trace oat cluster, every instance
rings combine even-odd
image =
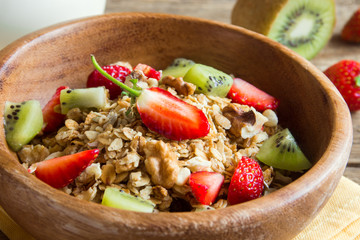
[[[158,86],[167,90],[184,101],[197,107],[203,111],[207,117],[210,124],[210,131],[208,135],[198,139],[178,141],[172,141],[150,130],[142,124],[140,117],[129,97],[125,96],[120,97],[116,100],[109,100],[105,108],[98,111],[81,111],[76,108],[69,111],[64,126],[55,133],[38,137],[32,141],[30,145],[26,145],[18,154],[21,161],[26,168],[37,162],[90,149],[98,148],[100,152],[99,156],[73,183],[62,189],[66,193],[88,201],[100,202],[105,188],[111,186],[150,201],[156,204],[156,211],[169,211],[176,202],[187,202],[182,210],[195,211],[222,208],[227,206],[227,190],[234,170],[242,156],[254,157],[263,142],[279,130],[278,121],[275,111],[267,110],[261,113],[250,107],[233,103],[230,99],[197,94],[192,91],[192,87],[184,84],[181,78],[167,80],[159,83],[147,78],[140,72],[133,72],[130,77],[137,77],[142,87]],[[202,206],[193,197],[187,181],[190,174],[197,171],[212,171],[224,174],[225,182],[220,192],[218,200],[211,206]],[[291,182],[291,178],[287,177],[267,166],[262,165],[266,187],[265,194]]]

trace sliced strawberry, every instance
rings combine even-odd
[[[145,76],[149,78],[153,78],[158,80],[162,79],[161,78],[162,73],[160,71],[156,71],[155,69],[145,64],[143,64],[139,63],[134,69],[135,70],[141,70],[144,74]]]
[[[122,89],[114,83],[113,82],[109,80],[101,74],[100,74],[98,70],[94,70],[89,76],[87,82],[87,86],[88,88],[93,87],[105,86],[105,88],[109,90],[110,98],[110,99],[114,99],[118,97],[122,92]],[[127,75],[129,75],[131,71],[126,67],[118,65],[106,65],[108,66],[103,66],[102,69],[117,80],[123,83],[125,80]]]
[[[200,109],[181,100],[174,96],[169,92],[160,88],[154,87],[147,89],[143,89],[137,100],[137,108],[143,123],[150,129],[170,139],[178,141],[186,139],[196,139],[205,136],[209,133],[210,125],[204,113]]]
[[[214,203],[224,181],[224,177],[222,174],[215,172],[200,171],[198,172],[192,173],[189,178],[189,183],[192,193],[198,202],[204,205],[210,205]]]
[[[259,89],[247,82],[239,78],[234,78],[233,84],[227,96],[234,102],[237,103],[247,105],[254,107],[257,111],[263,111],[267,109],[271,109],[273,110],[277,108],[279,103],[277,99],[263,91]]]
[[[260,197],[263,191],[264,187],[263,181],[264,179],[262,170],[259,164],[254,160],[250,158],[246,157],[242,157],[232,177],[228,191],[228,203],[232,205],[240,203],[254,199]]]
[[[52,97],[50,101],[46,104],[42,110],[43,116],[44,126],[43,131],[46,132],[51,132],[55,131],[63,124],[65,119],[65,115],[61,114],[60,111],[60,94],[61,90],[70,88],[67,86],[60,86]]]
[[[99,149],[92,149],[94,150],[89,150],[70,155],[60,157],[47,160],[41,162],[35,163],[35,173],[36,177],[55,188],[61,188],[66,186],[70,183],[88,166],[96,159],[99,154]]]

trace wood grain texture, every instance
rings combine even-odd
[[[245,79],[280,99],[279,114],[280,123],[291,130],[305,152],[315,164],[310,170],[295,182],[273,193],[258,199],[219,210],[196,213],[169,213],[147,214],[108,208],[104,206],[74,198],[45,184],[29,173],[20,165],[15,154],[8,149],[5,143],[3,125],[0,126],[0,203],[12,218],[38,239],[94,239],[188,239],[290,239],[303,229],[319,212],[331,195],[343,173],[350,152],[352,136],[351,118],[346,105],[334,87],[318,69],[280,44],[273,42],[261,35],[236,27],[199,19],[150,14],[113,14],[42,30],[14,43],[0,52],[0,77],[1,81],[0,110],[5,100],[16,101],[37,98],[44,105],[58,85],[67,85],[74,87],[84,86],[87,76],[93,69],[89,56],[92,52],[101,64],[105,65],[121,59],[134,65],[140,61],[162,70],[175,58],[181,56],[219,69]]]

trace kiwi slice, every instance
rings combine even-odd
[[[74,89],[66,89],[62,90],[60,94],[61,112],[63,114],[67,114],[68,111],[74,108],[79,108],[82,110],[99,109],[103,108],[106,104],[107,94],[106,96],[106,91],[105,87],[95,87],[97,88]]]
[[[267,165],[271,166],[275,168],[287,170],[292,171],[299,171],[309,169],[312,165],[306,157],[298,146],[294,138],[288,129],[286,128],[267,139],[260,148],[259,152],[256,154],[256,158]]]
[[[180,77],[184,77],[187,72],[195,63],[194,61],[188,59],[182,58],[176,58],[171,65],[169,65],[164,71],[163,69],[162,75],[163,77],[167,76]]]
[[[109,187],[107,188],[106,188],[103,196],[102,203],[103,205],[121,209],[126,210],[141,212],[147,212],[149,213],[153,212],[154,207],[155,205],[151,202],[131,195],[126,193],[123,191],[115,188]]]
[[[23,145],[28,143],[41,131],[43,124],[43,119],[42,110],[39,102],[35,100],[30,100],[19,103],[6,101],[5,103],[4,116],[4,123],[6,139],[9,146],[13,151],[17,151],[21,149]]]
[[[223,97],[227,95],[233,83],[232,77],[227,74],[223,73],[223,72],[212,67],[201,64],[194,64],[187,72],[184,77],[184,81],[192,83],[197,86],[196,91],[208,95]]]
[[[335,5],[334,0],[274,0],[264,3],[264,0],[238,0],[233,9],[231,23],[235,24],[263,34],[276,41],[281,43],[308,59],[312,59],[326,44],[332,35],[333,30],[335,23]]]

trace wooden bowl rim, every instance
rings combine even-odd
[[[85,215],[97,214],[103,218],[103,221],[110,219],[109,215],[118,217],[117,220],[126,215],[126,221],[135,222],[139,219],[145,219],[143,227],[152,227],[150,223],[155,222],[177,225],[180,218],[190,220],[182,222],[189,225],[196,221],[198,225],[208,225],[216,219],[218,220],[228,214],[234,214],[243,215],[247,218],[251,218],[251,216],[258,213],[260,209],[273,208],[277,208],[300,198],[307,193],[318,187],[316,186],[329,177],[340,166],[345,166],[347,161],[346,156],[349,154],[352,142],[352,126],[350,113],[346,104],[337,90],[331,83],[324,74],[309,62],[303,58],[282,45],[262,35],[240,27],[219,22],[192,17],[168,14],[133,12],[128,12],[124,13],[114,13],[101,15],[58,24],[48,27],[27,35],[17,40],[0,51],[0,73],[6,62],[10,60],[17,52],[29,45],[36,44],[37,39],[48,34],[57,34],[66,29],[82,23],[87,22],[102,20],[109,18],[114,18],[119,20],[125,18],[142,19],[140,18],[171,19],[213,25],[222,28],[244,35],[257,41],[261,41],[276,49],[291,58],[317,79],[323,89],[327,89],[333,92],[336,98],[330,98],[329,107],[334,111],[336,105],[337,111],[334,117],[334,129],[330,130],[334,133],[323,155],[313,167],[301,177],[287,186],[269,195],[244,203],[213,211],[198,212],[164,213],[143,213],[133,212],[105,207],[100,204],[84,201],[68,195],[49,186],[27,172],[21,165],[16,157],[15,153],[1,151],[0,155],[0,172],[5,171],[9,172],[20,183],[27,187],[34,193],[49,201],[58,203],[64,207]],[[283,196],[287,196],[290,194],[294,197],[290,200],[284,200]],[[6,149],[6,142],[1,142],[1,148]],[[309,185],[307,179],[313,179],[313,184]],[[341,127],[344,131],[340,132],[334,130]],[[345,159],[341,162],[332,160]],[[324,173],[319,176],[318,172]],[[327,96],[330,94],[325,91]],[[2,136],[2,140],[6,139]]]

